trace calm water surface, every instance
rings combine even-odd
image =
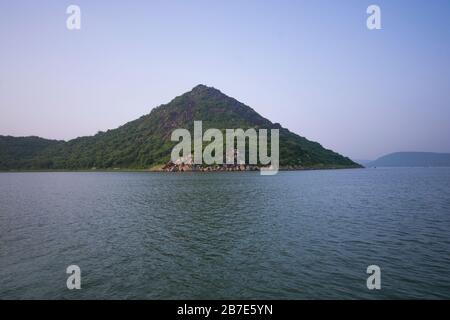
[[[224,173],[184,174],[158,173],[0,173],[0,299],[22,298],[67,299],[99,298],[114,299],[217,299],[226,298],[291,299],[336,298],[341,299],[364,298],[450,298],[450,168],[380,168],[376,169],[284,172],[272,177],[263,177],[256,173]],[[382,290],[374,292],[366,288],[366,267],[372,264],[380,265],[382,274]],[[82,289],[69,291],[66,287],[66,267],[72,264],[79,265],[82,271]]]

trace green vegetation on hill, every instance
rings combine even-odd
[[[65,142],[53,140],[49,140],[33,136],[27,137],[0,136],[0,170],[19,169],[32,169],[42,166],[38,163],[37,158],[43,151]]]
[[[360,167],[351,160],[323,147],[318,143],[307,140],[264,118],[251,108],[213,88],[198,84],[193,90],[175,98],[170,103],[157,107],[148,114],[117,128],[91,136],[78,138],[65,142],[55,141],[32,137],[26,138],[0,137],[0,170],[41,169],[90,169],[94,167],[100,169],[120,168],[125,169],[146,169],[169,161],[171,151],[176,142],[170,142],[171,133],[178,128],[184,128],[193,132],[194,120],[203,120],[203,131],[209,128],[228,129],[243,128],[267,129],[276,128],[280,129],[280,165],[285,166],[299,166],[311,168],[344,167]]]

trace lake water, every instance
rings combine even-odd
[[[395,298],[450,298],[450,168],[379,168],[371,169],[283,172],[275,176],[261,176],[255,172],[238,173],[0,173],[0,299],[22,298],[107,299],[310,299],[336,298],[341,299],[365,298],[372,299]],[[368,290],[366,286],[366,268],[373,263],[381,268],[381,290]],[[73,264],[79,265],[82,273],[82,290],[68,290],[66,268]]]

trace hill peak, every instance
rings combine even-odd
[[[201,90],[211,88],[213,87],[209,87],[203,84],[199,84],[194,87],[193,88],[191,91]]]
[[[213,87],[208,86],[201,84],[196,85],[191,91],[187,92],[190,94],[219,94],[226,95],[219,90]]]
[[[193,88],[191,91],[201,91],[211,89],[216,90],[215,88],[207,86],[203,84],[199,84],[194,87]]]

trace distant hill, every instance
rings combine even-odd
[[[450,153],[443,153],[421,152],[399,152],[395,153],[392,153],[379,158],[374,161],[369,163],[367,166],[374,167],[437,167],[450,166]]]
[[[47,140],[35,137],[24,138],[0,137],[0,170],[35,169],[90,169],[94,167],[101,169],[117,168],[128,169],[148,169],[156,165],[160,165],[169,162],[171,151],[176,142],[170,141],[171,133],[178,128],[185,128],[193,132],[193,120],[203,120],[203,130],[210,128],[226,129],[243,128],[269,129],[274,128],[280,129],[280,166],[299,166],[303,168],[320,168],[361,167],[350,159],[330,150],[323,148],[319,143],[310,141],[263,117],[251,108],[213,88],[202,85],[198,85],[189,92],[175,98],[169,103],[155,108],[148,114],[115,129],[99,133],[94,136],[81,137],[65,142]]]

